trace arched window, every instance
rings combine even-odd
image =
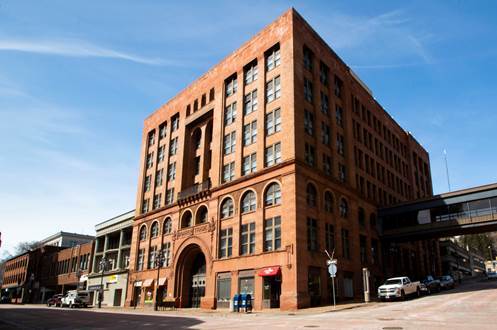
[[[208,218],[208,211],[206,206],[203,205],[198,208],[196,215],[196,224],[202,224],[207,222]]]
[[[331,192],[330,191],[326,191],[324,197],[324,207],[325,211],[329,213],[333,213],[333,196]]]
[[[181,219],[181,228],[185,228],[193,226],[192,225],[192,215],[191,211],[188,210],[184,212]]]
[[[164,234],[168,234],[171,233],[172,229],[172,223],[171,218],[166,218],[165,222],[164,220],[163,232]]]
[[[358,214],[358,221],[360,225],[360,226],[364,227],[365,225],[365,219],[366,215],[365,214],[365,210],[361,207],[359,207]]]
[[[146,238],[147,237],[146,226],[142,226],[140,229],[139,235],[140,241],[144,241]]]
[[[157,221],[154,221],[151,227],[151,238],[154,238],[158,236],[159,234],[159,225]]]
[[[317,203],[317,191],[315,187],[312,183],[309,183],[307,186],[307,205],[310,207],[315,207]]]
[[[231,198],[227,198],[222,202],[221,207],[221,219],[227,218],[233,216],[234,211],[233,202]]]
[[[343,198],[341,198],[339,206],[340,216],[344,218],[347,218],[348,214],[348,205],[347,201]]]
[[[245,192],[242,198],[241,205],[242,214],[243,213],[253,211],[255,211],[256,207],[256,196],[254,192],[250,190],[246,192]]]
[[[275,183],[271,183],[268,187],[265,194],[265,206],[277,205],[281,203],[281,189],[279,184]]]
[[[371,228],[375,229],[377,224],[376,216],[375,213],[371,213],[370,218],[370,224]]]

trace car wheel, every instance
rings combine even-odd
[[[418,287],[416,291],[417,297],[420,297],[421,293],[419,288]]]
[[[401,297],[400,297],[402,301],[403,299],[403,302],[406,298],[404,290],[401,290]]]
[[[431,289],[429,288],[427,288],[427,295],[430,295],[431,293]]]
[[[69,303],[69,308],[73,309],[72,308],[74,307],[72,303],[73,302]]]

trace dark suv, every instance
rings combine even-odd
[[[425,277],[421,282],[424,286],[426,289],[427,294],[430,294],[434,292],[440,292],[441,290],[441,285],[440,280],[434,278],[433,276],[429,275]]]
[[[54,306],[56,307],[61,306],[61,298],[65,295],[61,294],[55,294],[55,295],[48,299],[47,302],[47,307]]]

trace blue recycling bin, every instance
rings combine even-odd
[[[233,311],[235,312],[239,312],[240,306],[241,301],[240,300],[241,296],[239,294],[235,294],[233,298]]]
[[[252,298],[250,294],[247,294],[246,297],[246,303],[245,312],[247,313],[252,311]]]
[[[247,294],[243,293],[240,296],[241,300],[240,309],[242,309],[246,311],[247,301]]]

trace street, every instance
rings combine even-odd
[[[274,328],[291,329],[319,328],[324,329],[391,329],[494,329],[497,322],[497,281],[478,281],[463,284],[455,289],[432,295],[400,302],[375,303],[362,307],[334,312],[316,313],[311,310],[303,310],[296,312],[267,312],[248,314],[242,314],[187,310],[164,312],[129,310],[121,311],[106,309],[99,311],[95,309],[85,310],[56,309],[37,306],[22,306],[0,305],[0,329],[132,329],[145,328],[184,329],[266,329]]]

